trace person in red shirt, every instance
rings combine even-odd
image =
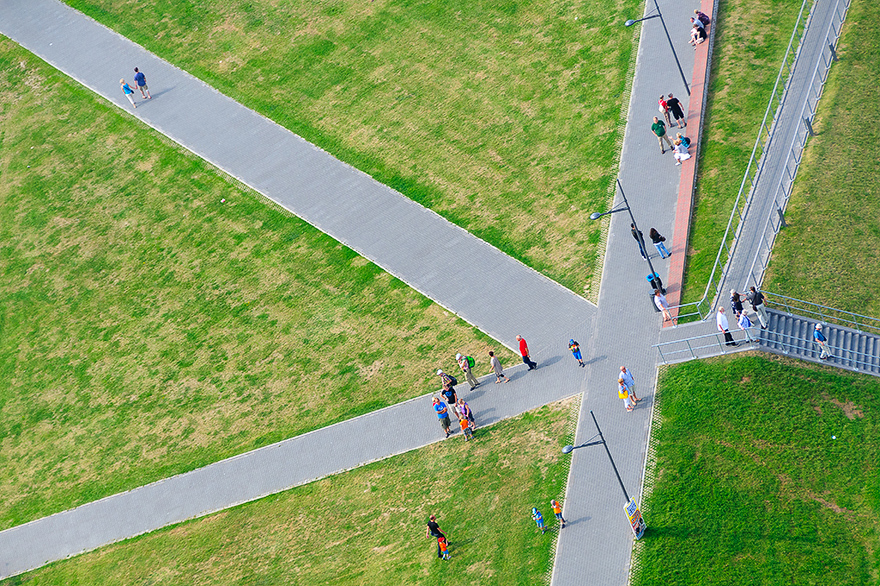
[[[537,368],[537,363],[533,362],[530,358],[529,350],[527,345],[526,340],[519,335],[518,334],[516,338],[519,343],[519,347],[520,353],[522,357],[523,362],[529,366],[528,370],[533,370]]]

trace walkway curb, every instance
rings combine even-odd
[[[710,34],[706,43],[697,46],[691,84],[692,94],[698,91],[702,96],[701,100],[690,100],[687,118],[688,128],[696,127],[698,131],[695,142],[696,148],[690,160],[682,164],[682,169],[675,215],[672,250],[675,254],[671,258],[667,280],[667,299],[674,316],[678,316],[679,311],[677,307],[681,302],[682,286],[688,251],[690,222],[692,217],[698,165],[702,141],[706,107],[708,98],[708,83],[715,36],[718,0],[702,0],[701,11],[711,16]],[[672,324],[664,322],[664,328]]]

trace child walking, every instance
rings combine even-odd
[[[448,545],[447,541],[445,537],[438,537],[438,545],[441,555],[442,559],[449,560],[451,556],[448,550]]]
[[[578,342],[572,339],[571,339],[568,346],[574,357],[579,363],[580,367],[584,367],[585,365],[582,359],[582,357]]]

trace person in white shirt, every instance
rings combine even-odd
[[[729,324],[724,307],[720,307],[718,310],[716,321],[718,329],[724,334],[725,342],[726,346],[738,346],[729,331]]]

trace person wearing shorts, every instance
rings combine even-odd
[[[135,74],[134,79],[136,83],[137,87],[141,92],[143,97],[146,99],[151,99],[151,95],[148,87],[146,81],[145,75],[136,67],[134,68]]]
[[[433,401],[433,407],[437,415],[442,428],[444,430],[446,438],[448,438],[450,434],[450,427],[451,423],[447,407],[440,399],[435,397]]]
[[[582,359],[582,355],[580,350],[579,345],[575,340],[571,339],[569,343],[569,349],[572,353],[574,358],[578,361],[580,367],[586,366]]]
[[[543,517],[541,513],[536,508],[532,508],[532,518],[536,523],[537,527],[541,530],[542,536],[545,532],[545,527]]]
[[[565,528],[565,520],[562,515],[562,509],[561,505],[554,498],[550,503],[556,518],[561,524],[561,528]]]

